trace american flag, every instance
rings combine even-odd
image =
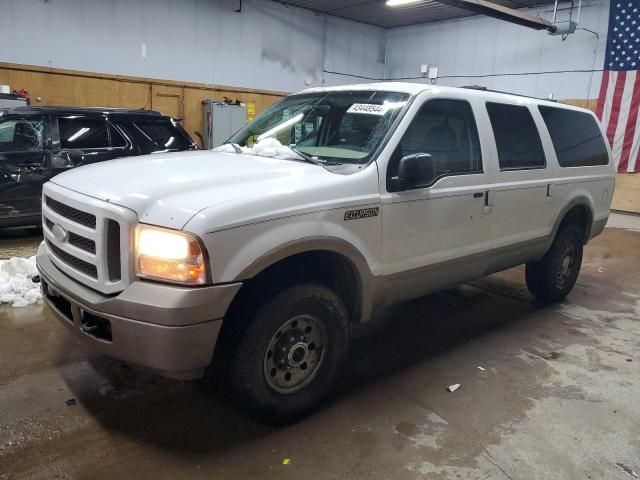
[[[604,69],[596,113],[606,129],[606,133],[612,148],[613,157],[618,167],[618,172],[640,172],[640,118],[639,114],[640,100],[640,76],[637,71],[640,67],[640,0],[611,0]]]

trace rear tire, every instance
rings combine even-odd
[[[259,421],[274,424],[288,423],[307,415],[325,398],[336,381],[347,356],[349,340],[349,323],[347,311],[341,299],[330,289],[322,285],[309,283],[286,288],[264,303],[251,318],[243,319],[248,323],[230,349],[227,382],[231,396],[240,408]]]
[[[526,265],[526,281],[529,291],[537,297],[548,301],[560,301],[571,291],[575,284],[580,270],[583,253],[583,231],[577,224],[569,224],[559,231],[550,249],[539,261],[531,262]]]

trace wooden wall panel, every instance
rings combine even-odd
[[[169,115],[183,118],[183,124],[188,132],[198,141],[195,131],[202,132],[202,101],[208,98],[221,101],[226,97],[254,104],[256,115],[287,94],[283,92],[266,91],[205,84],[122,76],[4,63],[0,63],[0,84],[8,84],[13,89],[25,89],[29,94],[33,105],[96,106],[153,109]]]
[[[640,213],[640,174],[618,174],[616,177],[616,184],[612,207],[613,209],[621,211],[636,213]]]
[[[595,111],[597,104],[597,99],[567,99],[560,102],[571,105],[589,109],[590,110]]]

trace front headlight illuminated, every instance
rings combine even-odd
[[[207,283],[208,279],[207,275],[206,256],[203,248],[197,237],[185,232],[140,224],[135,229],[135,269],[138,277],[191,285],[202,285]]]

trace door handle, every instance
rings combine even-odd
[[[493,206],[494,202],[494,191],[490,190],[489,190],[485,192],[485,205],[488,206]]]
[[[484,208],[483,210],[485,214],[488,214],[492,212],[492,208],[494,201],[494,192],[491,190],[489,190],[484,192]]]
[[[484,193],[482,192],[476,192],[473,194],[473,198],[480,198],[484,196]]]

